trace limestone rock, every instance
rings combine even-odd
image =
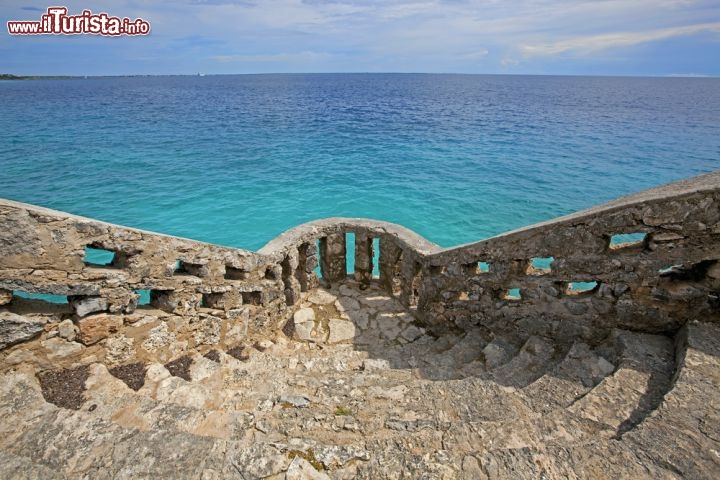
[[[69,319],[64,319],[58,326],[58,335],[62,338],[69,341],[74,341],[77,335],[78,329],[73,322]]]
[[[279,403],[283,404],[287,404],[294,407],[299,408],[305,408],[309,406],[311,402],[307,397],[299,395],[282,395],[279,399]]]
[[[12,345],[32,339],[42,332],[46,323],[45,319],[41,317],[27,317],[7,312],[0,312],[0,349],[6,348]]]
[[[315,313],[312,308],[301,308],[293,314],[294,330],[293,336],[298,340],[310,340],[312,337],[312,331],[314,327]]]
[[[244,479],[262,479],[285,472],[290,461],[287,456],[274,447],[266,444],[257,444],[241,450],[233,455],[231,461],[234,466]]]
[[[113,366],[124,363],[134,358],[136,353],[134,346],[134,339],[121,335],[108,338],[105,344],[106,350],[106,358],[105,358],[109,365]]]
[[[491,342],[482,350],[485,357],[485,363],[488,369],[495,368],[507,362],[512,356],[515,349],[506,342],[500,339],[496,339]]]
[[[306,460],[298,456],[296,456],[292,461],[288,467],[285,479],[288,480],[330,480],[330,478],[327,474],[318,471]]]
[[[12,295],[12,291],[3,289],[0,289],[0,305],[5,305],[11,302],[13,296]]]
[[[308,296],[307,300],[312,303],[318,305],[325,305],[332,304],[337,299],[334,295],[324,290],[320,289],[317,289]]]
[[[424,334],[425,330],[414,325],[411,325],[401,332],[400,336],[409,342],[413,342]]]
[[[150,330],[147,338],[142,345],[145,350],[152,352],[161,347],[167,346],[174,341],[176,337],[175,334],[169,331],[167,324],[161,323]]]
[[[73,308],[75,312],[79,317],[83,317],[91,313],[104,311],[108,309],[108,302],[105,298],[99,297],[70,297],[70,304]]]
[[[123,325],[123,320],[121,316],[110,315],[106,314],[98,314],[78,319],[77,324],[79,331],[79,341],[85,345],[91,345],[101,340],[106,338],[112,333],[116,332]]]
[[[76,342],[69,342],[59,337],[55,337],[41,342],[41,345],[48,351],[47,355],[49,359],[60,359],[77,354],[82,351],[82,345]]]
[[[386,370],[390,369],[390,364],[388,360],[384,359],[365,359],[362,364],[362,368],[366,371],[379,370]]]
[[[352,322],[338,319],[332,319],[328,321],[329,330],[328,343],[332,344],[352,340],[355,335],[355,326]]]
[[[210,315],[201,314],[201,319],[198,323],[194,334],[194,338],[197,345],[216,345],[220,340],[220,336],[222,321],[223,320],[218,317]]]

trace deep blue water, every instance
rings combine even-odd
[[[0,196],[126,225],[254,250],[286,229],[309,220],[331,216],[369,217],[400,223],[444,246],[464,243],[587,207],[640,189],[720,168],[720,79],[562,77],[385,74],[327,74],[64,79],[0,82]]]

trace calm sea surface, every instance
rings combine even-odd
[[[232,246],[255,249],[288,228],[313,219],[332,216],[370,217],[399,223],[444,246],[468,242],[573,211],[647,187],[720,168],[720,79],[560,77],[384,74],[320,74],[66,79],[0,82],[0,196],[117,223]]]

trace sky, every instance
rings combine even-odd
[[[0,36],[0,73],[30,75],[225,74],[291,72],[394,72],[594,75],[697,75],[720,76],[720,0],[685,0],[233,0],[66,0],[46,4],[33,1],[0,0],[0,18],[3,30]],[[49,6],[66,5],[69,14],[78,15],[85,9],[118,17],[141,18],[152,25],[148,36],[48,35],[9,35],[6,21],[39,20]]]

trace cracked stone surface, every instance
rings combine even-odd
[[[692,478],[711,478],[720,469],[720,459],[712,453],[720,444],[714,399],[695,407],[704,429],[691,429],[691,419],[678,412],[687,390],[709,381],[720,387],[720,333],[717,328],[700,324],[685,331],[687,350],[678,384],[669,388],[675,366],[673,340],[668,337],[617,330],[605,344],[593,346],[578,342],[565,347],[531,335],[526,339],[501,338],[481,329],[434,338],[411,321],[412,314],[373,286],[367,289],[318,290],[312,299],[305,295],[291,321],[329,327],[325,337],[310,341],[282,334],[254,342],[244,361],[218,351],[218,362],[195,354],[190,370],[191,382],[173,376],[159,363],[147,364],[144,385],[136,392],[111,375],[104,364],[92,363],[81,410],[70,412],[44,401],[34,371],[27,365],[6,373],[0,387],[0,414],[29,424],[20,432],[4,421],[0,425],[1,472],[26,471],[28,475],[81,477],[97,470],[115,478],[168,474],[172,467],[148,462],[148,458],[170,458],[185,470],[173,470],[176,478],[284,478],[288,479],[415,478],[587,478],[595,474],[613,478],[684,478],[665,463],[672,452],[661,449],[649,430],[660,428],[652,411],[682,423],[681,431],[709,450],[687,470]],[[355,309],[339,311],[334,302],[347,303],[349,297],[366,306],[370,297],[381,302],[385,310],[363,311],[369,322],[354,323]],[[47,448],[60,438],[73,449],[49,456]],[[337,323],[353,325],[339,343],[332,338]],[[637,463],[637,455],[653,456],[659,461]],[[383,325],[392,325],[396,335],[389,335]]]

